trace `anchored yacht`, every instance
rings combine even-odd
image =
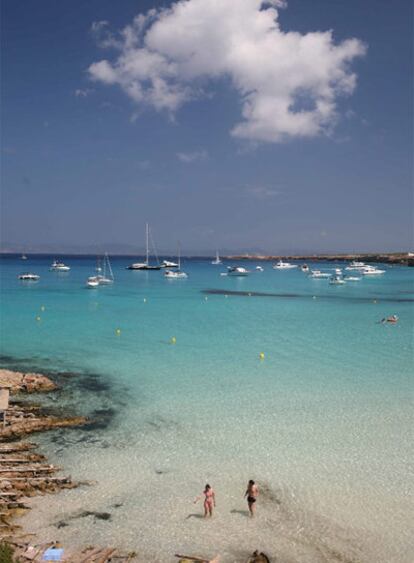
[[[273,269],[291,269],[299,267],[297,265],[286,262],[284,262],[281,260],[279,260],[276,265],[273,266]]]
[[[66,265],[62,262],[57,261],[59,260],[54,260],[51,267],[50,266],[50,271],[66,272],[70,270],[70,267]]]
[[[18,276],[19,281],[20,280],[25,281],[38,281],[40,278],[40,276],[36,274],[32,273],[23,273]]]
[[[241,277],[249,275],[249,271],[243,267],[233,266],[229,266],[228,269],[227,275],[230,276],[239,276]]]

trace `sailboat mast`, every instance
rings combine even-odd
[[[146,224],[146,263],[147,267],[149,263],[149,227],[147,222]]]

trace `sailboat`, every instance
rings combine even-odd
[[[215,260],[212,261],[211,264],[216,265],[220,265],[222,262],[219,256],[219,253],[217,249],[216,253],[216,257]]]
[[[99,273],[96,277],[98,280],[100,285],[108,285],[113,283],[114,281],[114,276],[110,262],[108,254],[109,253],[105,253],[103,261],[103,270],[101,269],[102,273]]]
[[[143,263],[134,263],[128,266],[127,269],[132,270],[159,270],[161,269],[161,265],[150,265],[149,262],[149,226],[147,222],[146,224],[146,261]],[[157,261],[158,263],[158,258]]]
[[[188,274],[182,271],[181,272],[180,247],[178,244],[178,268],[174,270],[168,270],[170,269],[165,270],[164,275],[166,278],[173,279],[180,279],[187,278]]]

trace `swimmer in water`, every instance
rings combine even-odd
[[[204,498],[204,518],[212,517],[213,513],[213,507],[216,507],[215,493],[209,484],[206,484],[203,492]],[[202,494],[193,501],[196,503],[202,498]]]

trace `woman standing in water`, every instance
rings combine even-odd
[[[254,481],[253,480],[249,480],[246,492],[245,491],[244,497],[248,496],[247,497],[247,501],[250,514],[252,518],[255,514],[255,504],[259,493],[258,488]]]
[[[208,516],[212,517],[213,513],[213,507],[216,507],[215,495],[214,491],[209,484],[206,484],[203,492],[204,498],[205,496],[204,503],[204,518],[207,518]],[[201,495],[195,499],[194,502],[195,503],[203,497]]]

